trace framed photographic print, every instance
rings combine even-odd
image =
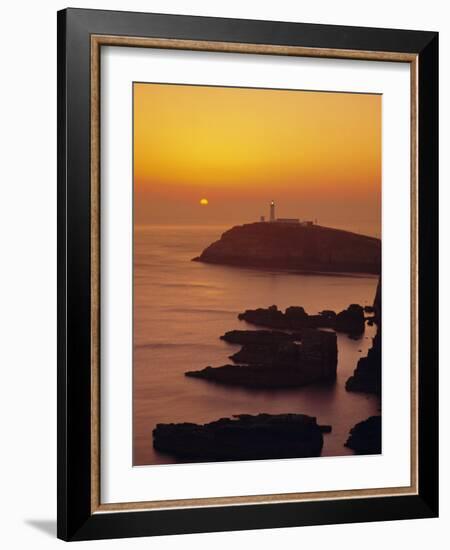
[[[58,12],[58,332],[58,537],[74,540],[432,517],[438,514],[437,272],[438,36],[433,32],[380,29],[75,9]]]

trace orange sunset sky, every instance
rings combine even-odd
[[[260,220],[260,215],[268,216],[268,202],[275,199],[278,217],[298,217],[302,219],[318,219],[318,224],[343,228],[380,237],[381,223],[381,95],[178,85],[135,83],[133,92],[134,122],[134,212],[136,224],[211,224],[232,225]],[[200,204],[201,199],[207,199],[208,204]]]

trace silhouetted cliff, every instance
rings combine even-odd
[[[195,261],[244,267],[299,270],[305,272],[340,272],[381,273],[381,241],[375,238],[335,229],[315,225],[305,226],[295,223],[266,223],[248,224],[234,227],[224,233],[219,240],[207,247]]]
[[[354,371],[352,376],[347,380],[346,385],[347,391],[371,393],[381,396],[382,384],[382,316],[381,293],[381,277],[377,286],[376,294],[373,306],[374,314],[373,320],[377,327],[376,333],[372,342],[372,346],[368,351],[367,356],[360,358]]]

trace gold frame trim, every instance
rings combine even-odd
[[[418,55],[406,53],[335,49],[188,40],[132,37],[108,35],[91,35],[91,87],[90,91],[91,117],[91,167],[90,171],[91,185],[91,513],[119,512],[124,511],[184,508],[292,502],[354,498],[414,495],[418,493],[418,297]],[[137,502],[128,502],[108,504],[101,503],[100,493],[100,52],[101,46],[144,47],[184,50],[256,54],[400,62],[410,64],[411,100],[411,264],[411,484],[407,487],[402,487],[261,495]]]

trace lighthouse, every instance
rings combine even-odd
[[[274,222],[275,220],[275,202],[272,200],[270,204],[270,222]]]

